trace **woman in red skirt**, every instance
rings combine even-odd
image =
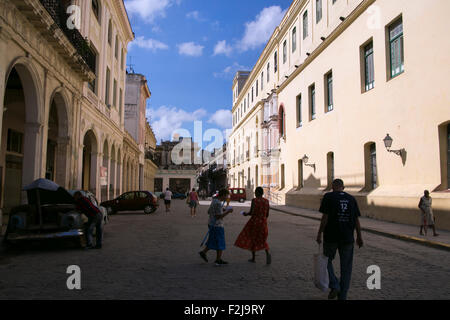
[[[266,263],[271,265],[271,256],[267,242],[268,232],[267,219],[269,215],[269,201],[263,197],[264,192],[262,188],[258,187],[255,191],[256,198],[252,200],[250,212],[244,214],[244,216],[251,216],[250,220],[247,223],[235,242],[235,246],[244,249],[252,251],[252,258],[248,261],[254,263],[255,261],[255,255],[256,251],[265,250],[266,254]]]

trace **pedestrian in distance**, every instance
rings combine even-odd
[[[421,220],[420,235],[427,235],[427,227],[428,227],[432,228],[433,232],[433,236],[439,236],[436,232],[435,225],[435,220],[432,209],[432,198],[431,198],[428,190],[424,190],[424,196],[421,197],[418,206],[421,211]]]
[[[196,209],[199,203],[199,198],[198,194],[195,189],[194,187],[189,194],[189,195],[187,199],[188,200],[188,204],[190,208],[191,217],[195,217],[196,215]]]
[[[355,198],[344,191],[344,182],[340,179],[335,179],[332,184],[333,191],[324,195],[319,211],[323,213],[316,241],[320,244],[322,243],[322,232],[323,234],[323,251],[328,260],[329,288],[331,289],[329,294],[328,299],[333,299],[346,300],[350,284],[353,263],[354,241],[354,233],[356,228],[357,237],[356,242],[361,249],[363,243],[359,218],[361,215]],[[340,282],[335,275],[332,262],[336,254],[336,250],[339,252],[341,275]]]
[[[172,193],[169,189],[170,188],[166,188],[166,190],[164,194],[164,201],[166,209],[166,213],[170,212],[171,205]]]
[[[88,219],[85,230],[86,237],[87,243],[87,248],[92,249],[98,249],[102,248],[102,237],[103,239],[102,221],[103,217],[101,211],[91,202],[89,198],[83,196],[81,192],[77,191],[74,195],[75,202],[77,210],[84,214]],[[93,247],[93,236],[94,228],[96,231],[96,243]]]
[[[208,226],[209,231],[207,235],[208,239],[205,248],[201,251],[199,253],[202,259],[206,262],[208,262],[207,255],[206,255],[209,250],[216,250],[216,259],[215,263],[217,266],[225,265],[229,263],[221,259],[223,252],[226,248],[225,239],[224,224],[223,219],[229,214],[233,212],[233,209],[228,207],[227,208],[223,208],[225,202],[228,194],[228,190],[222,188],[219,192],[217,197],[213,198],[210,206],[208,210],[209,217]]]
[[[267,221],[269,214],[270,205],[267,199],[263,198],[264,192],[261,187],[257,187],[255,191],[255,197],[252,201],[250,210],[247,214],[245,211],[242,215],[251,217],[239,235],[235,243],[235,246],[246,250],[250,250],[252,254],[252,257],[249,262],[255,263],[256,251],[265,250],[266,256],[266,264],[271,265],[271,256],[267,242],[268,234],[268,228]]]

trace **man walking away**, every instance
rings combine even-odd
[[[92,249],[98,249],[102,248],[102,237],[103,233],[102,226],[102,213],[88,198],[83,196],[81,192],[77,191],[74,195],[75,202],[77,210],[85,214],[88,218],[88,222],[86,226],[86,230],[87,248]],[[93,235],[94,227],[96,230],[96,244],[94,248],[93,244]]]
[[[360,212],[355,198],[344,191],[344,182],[340,179],[336,179],[332,183],[333,191],[326,194],[323,199],[319,210],[323,215],[317,237],[317,243],[322,244],[322,233],[324,234],[323,245],[324,255],[328,257],[328,269],[330,284],[330,291],[328,299],[333,299],[337,297],[340,300],[346,300],[351,278],[354,246],[354,234],[355,228],[357,233],[357,245],[361,248],[363,245],[359,220]],[[332,262],[335,256],[337,250],[339,252],[341,272],[340,282],[335,275]]]
[[[166,188],[166,190],[164,194],[164,200],[166,208],[166,212],[170,212],[171,202],[172,196],[172,192],[168,189],[170,188]]]

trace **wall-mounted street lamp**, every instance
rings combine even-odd
[[[405,149],[403,148],[399,150],[391,150],[391,145],[392,147],[393,140],[388,133],[387,135],[384,139],[384,144],[388,152],[391,152],[396,154],[397,155],[402,157],[405,151]]]
[[[315,172],[316,170],[316,165],[314,164],[308,164],[309,160],[309,159],[306,154],[302,159],[303,162],[305,166],[308,166],[313,168],[314,170]]]

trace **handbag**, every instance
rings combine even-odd
[[[318,248],[319,250],[317,254],[314,254],[314,283],[316,287],[317,288],[322,291],[325,292],[329,289],[329,276],[327,267],[329,258],[322,254],[320,249],[321,247],[319,244]]]

